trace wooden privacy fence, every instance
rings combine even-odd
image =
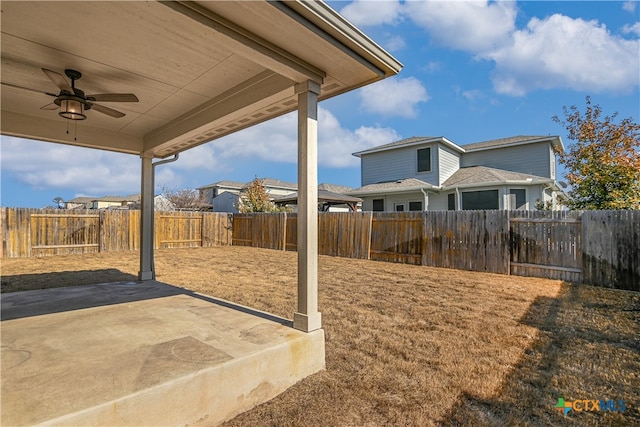
[[[446,268],[558,279],[640,291],[640,211],[531,212],[527,211],[438,211],[432,212],[380,213],[363,212],[351,213],[319,213],[318,253],[326,255],[387,261]],[[138,250],[140,238],[140,212],[133,210],[74,211],[1,208],[0,213],[0,232],[2,236],[2,257],[44,256],[92,252]],[[155,248],[215,246],[232,244],[293,251],[297,250],[297,214],[239,214],[188,212],[155,212]]]
[[[1,208],[0,213],[0,233],[2,233],[2,258],[61,255],[65,254],[138,250],[140,239],[140,210],[93,210],[79,211],[47,210],[16,208]],[[231,220],[228,214],[193,212],[155,212],[154,218],[155,226],[155,248],[190,247],[202,247],[231,244]]]
[[[522,211],[436,211],[430,212],[386,213],[319,213],[318,254],[387,261],[465,270],[557,279],[595,285],[640,291],[640,211],[584,211],[556,212]],[[296,250],[296,214],[243,214],[233,216],[233,244],[284,250]]]

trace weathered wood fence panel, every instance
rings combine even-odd
[[[232,245],[232,232],[233,224],[232,215],[223,213],[218,213],[216,214],[204,214],[202,222],[202,246],[206,247],[228,245]]]
[[[370,212],[358,212],[354,213],[350,212],[323,212],[319,214],[318,249],[319,254],[333,256],[367,259],[369,258],[369,250],[372,215]]]
[[[583,247],[582,251],[583,269],[583,281],[588,284],[621,289],[640,291],[640,211],[585,211],[582,216],[582,229]]]
[[[202,227],[203,213],[199,212],[159,212],[154,215],[155,234],[155,248],[199,247],[202,246]]]
[[[140,234],[140,210],[95,210],[77,211],[29,209],[17,208],[3,208],[0,212],[2,229],[2,256],[8,258],[38,256],[51,256],[78,253],[139,250]],[[156,248],[209,246],[231,244],[231,220],[227,214],[194,212],[155,212],[155,240],[154,244]]]
[[[419,265],[422,263],[423,216],[422,212],[380,213],[377,212],[372,215],[371,229],[370,259]]]
[[[571,218],[561,214],[549,214],[546,218],[521,216],[510,219],[510,245],[511,249],[510,268],[510,274],[517,275],[539,277],[577,282],[582,282],[582,227],[581,220],[575,217]]]
[[[457,212],[441,211],[439,212],[428,212],[424,213],[425,244],[422,253],[422,264],[435,267],[440,267],[474,271],[481,271],[508,274],[508,224],[507,213],[503,211],[461,211]]]
[[[98,252],[100,248],[99,237],[99,228],[100,216],[96,212],[88,213],[79,212],[71,214],[63,214],[55,212],[35,213],[30,214],[31,256],[49,256],[66,254]]]

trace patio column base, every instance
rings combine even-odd
[[[311,332],[316,330],[321,329],[322,324],[321,319],[321,313],[317,312],[312,314],[304,314],[295,312],[293,322],[293,327],[304,332]]]
[[[151,271],[140,271],[138,274],[138,280],[143,281],[152,280],[154,279],[153,274],[155,272]]]

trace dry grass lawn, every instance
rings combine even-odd
[[[326,335],[327,369],[300,382],[276,398],[228,422],[228,426],[265,425],[279,426],[478,425],[640,425],[640,293],[573,285],[556,281],[321,256],[319,262],[319,297]],[[158,280],[291,318],[295,310],[296,253],[241,247],[157,250],[156,265]],[[2,260],[2,292],[134,279],[138,269],[138,252]],[[553,408],[559,396],[568,401],[580,399],[625,399],[626,412],[570,412],[565,418]]]

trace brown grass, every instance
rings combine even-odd
[[[300,382],[276,398],[228,422],[229,426],[252,425],[296,426],[327,425],[335,426],[358,425],[640,425],[639,399],[640,393],[640,294],[569,284],[555,281],[321,256],[319,261],[320,303],[326,336],[327,369]],[[295,309],[296,253],[241,247],[222,247],[202,249],[173,249],[156,251],[157,280],[292,318]],[[138,269],[138,253],[104,253],[78,256],[2,260],[2,291],[74,285],[134,279]],[[559,396],[568,401],[579,399],[626,399],[626,412],[572,412],[565,418],[553,408]]]

